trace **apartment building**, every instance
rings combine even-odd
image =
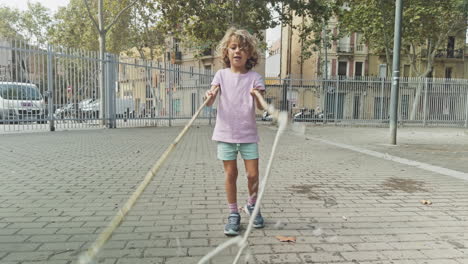
[[[300,109],[321,109],[338,118],[360,119],[365,116],[372,119],[383,119],[388,118],[388,106],[390,99],[390,81],[384,81],[379,85],[381,77],[389,77],[391,73],[385,55],[371,50],[361,41],[362,37],[360,33],[356,32],[332,41],[330,47],[326,50],[321,46],[307,60],[301,61],[302,43],[297,30],[290,26],[284,26],[282,30],[281,51],[280,85],[272,86],[269,95],[269,100],[279,105],[287,105],[287,109],[291,112],[296,112]],[[466,63],[466,37],[464,31],[448,37],[443,47],[436,51],[433,67],[429,77],[451,79],[468,79],[468,63]],[[426,99],[429,107],[426,111],[442,116],[447,116],[458,111],[463,102],[457,103],[457,93],[449,91],[455,89],[454,85],[448,84],[441,85],[434,91],[428,90]],[[411,113],[422,112],[421,90],[423,85],[411,79],[402,79],[400,87],[400,118],[405,119],[411,119]],[[400,77],[418,77],[410,62],[410,58],[403,47],[401,55]],[[427,50],[423,46],[415,48],[420,55],[416,61],[416,67],[426,66],[427,60]],[[333,18],[327,26],[334,36],[338,36],[337,20]],[[294,17],[293,24],[297,26],[304,22],[304,18]],[[352,85],[347,80],[354,80]],[[322,81],[326,78],[333,81]]]

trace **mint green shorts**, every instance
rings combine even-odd
[[[247,160],[259,159],[258,147],[258,143],[230,143],[222,142],[218,141],[217,148],[217,156],[219,160],[236,160],[238,152],[240,152],[242,159]]]

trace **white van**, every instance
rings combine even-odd
[[[42,120],[44,123],[45,113],[45,106],[44,99],[36,85],[28,83],[8,82],[0,82],[0,123],[8,122],[29,121],[35,121]]]

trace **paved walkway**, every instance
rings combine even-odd
[[[468,136],[463,129],[401,129],[401,147],[386,147],[388,129],[328,127],[306,127],[304,134],[296,129],[285,134],[281,141],[262,209],[266,222],[266,228],[252,232],[248,253],[241,263],[277,263],[404,264],[468,264],[468,181],[331,145],[325,142],[336,142],[368,149],[451,169],[468,174]],[[74,263],[81,252],[87,249],[134,190],[149,169],[182,128],[162,128],[68,131],[52,133],[12,134],[0,136],[0,263]],[[215,145],[210,139],[212,129],[206,125],[192,128],[100,254],[98,263],[196,263],[202,256],[227,239],[222,232],[226,211],[222,166],[215,156]],[[275,132],[272,127],[260,127],[263,172]],[[231,263],[237,249],[229,248],[212,263]],[[239,200],[246,198],[246,181],[242,172],[239,181]],[[277,235],[297,237],[296,243],[278,242]],[[432,205],[420,204],[422,199],[432,201]],[[248,219],[244,214],[242,220],[244,229]]]

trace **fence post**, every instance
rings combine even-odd
[[[382,80],[381,87],[380,104],[380,111],[379,115],[381,122],[383,119],[383,109],[384,93],[384,89],[386,77],[383,77]]]
[[[169,127],[172,126],[173,112],[173,103],[172,99],[173,85],[173,76],[175,75],[173,71],[172,70],[174,69],[172,64],[169,64],[169,87],[168,85],[169,91],[168,95],[169,99],[169,120]]]
[[[289,76],[286,76],[282,85],[282,89],[281,93],[282,103],[280,109],[283,111],[287,111],[287,92],[289,84],[287,83],[290,81]]]
[[[48,113],[49,126],[49,130],[51,131],[55,131],[54,109],[54,105],[53,78],[53,71],[52,67],[53,53],[51,45],[47,45],[47,86],[48,84],[47,91]]]
[[[286,94],[286,109],[290,116],[292,116],[292,107],[289,102],[290,97],[292,100],[293,90],[293,79],[291,73],[290,75],[290,79],[288,88],[288,92]],[[289,94],[289,98],[288,96]]]
[[[423,126],[426,126],[427,120],[427,99],[428,79],[426,76],[425,81],[424,94],[423,111]]]
[[[465,90],[467,90],[467,94],[465,106],[466,110],[465,108],[465,128],[468,128],[468,88]]]
[[[328,105],[329,97],[328,99],[329,91],[329,83],[328,78],[327,78],[324,83],[323,101],[324,103],[322,111],[323,113],[323,124],[325,124],[327,123],[328,111]]]
[[[338,104],[338,96],[339,86],[340,76],[337,76],[336,86],[335,93],[335,100],[334,104],[335,102],[334,109],[334,120],[335,126],[337,122]]]
[[[208,112],[208,119],[210,127],[212,124],[212,119],[213,105],[204,107],[207,108]],[[198,67],[199,79],[200,80],[202,79],[202,74],[201,69],[202,68]],[[205,84],[204,81],[199,81],[199,87],[204,87]],[[211,89],[211,83],[209,86],[209,89]],[[206,74],[206,71],[205,72]]]
[[[106,59],[105,63],[106,67],[106,91],[107,99],[106,97],[107,105],[107,118],[106,116],[107,122],[107,128],[116,128],[116,116],[115,93],[115,69],[114,67],[115,63],[112,55],[107,53],[106,55]]]

